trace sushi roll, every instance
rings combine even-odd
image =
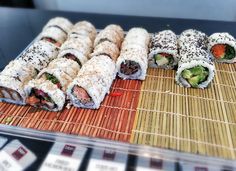
[[[73,27],[69,34],[69,38],[77,38],[77,36],[80,36],[89,37],[92,42],[94,42],[94,40],[97,34],[96,27],[95,29],[94,25],[87,21],[81,21],[77,23],[73,26]]]
[[[146,49],[148,53],[148,49],[149,44],[150,40],[150,36],[146,29],[135,27],[137,28],[133,28],[129,30],[122,45],[121,51],[123,51],[127,49],[136,48],[141,47],[139,48]]]
[[[100,31],[96,38],[94,42],[94,47],[95,47],[99,44],[104,41],[109,41],[113,43],[120,49],[122,41],[123,41],[124,36],[124,32],[122,28],[120,26],[112,24],[113,25],[109,25],[105,27],[102,31]]]
[[[90,58],[88,56],[91,52],[91,44],[87,44],[83,39],[79,39],[71,38],[65,42],[61,48],[58,56],[59,58],[63,57],[74,60],[75,61],[81,66]]]
[[[177,56],[178,52],[177,45],[177,37],[174,32],[173,32],[170,30],[165,30],[154,34],[151,38],[150,49],[148,60],[148,63],[150,67],[168,69],[172,69],[177,65],[178,61]]]
[[[69,33],[73,26],[73,24],[67,19],[63,17],[57,17],[50,19],[46,25],[44,26],[43,30],[45,30],[50,27],[57,27],[67,34]]]
[[[235,38],[231,35],[227,33],[223,32],[225,33],[215,33],[210,36],[209,39],[208,49],[211,53],[214,58],[217,62],[234,63],[236,62],[236,43]]]
[[[47,66],[49,62],[57,57],[59,50],[56,46],[50,43],[42,41],[38,41],[34,43],[23,53],[22,53],[18,59],[20,61],[28,65],[30,65],[34,68],[39,72],[40,71]]]
[[[91,59],[85,64],[83,66],[74,80],[68,87],[67,92],[67,94],[71,101],[74,106],[83,108],[98,109],[106,94],[107,93],[108,93],[114,79],[115,79],[116,75],[116,71],[115,62],[109,57],[105,55],[101,55],[99,56],[95,56]]]
[[[26,103],[38,108],[42,108],[51,111],[59,111],[63,109],[65,102],[66,98],[65,95],[62,90],[59,89],[56,84],[49,80],[46,80],[43,78],[39,79],[35,79],[30,81],[25,88],[25,91],[27,95]]]
[[[132,28],[127,34],[127,35],[122,45],[122,47],[120,55],[117,60],[116,64],[118,71],[118,76],[124,79],[135,79],[144,80],[145,78],[148,65],[148,46],[150,38],[149,34],[148,33],[145,29],[141,28]]]
[[[204,40],[208,37],[205,34],[199,31],[195,30],[187,30],[180,35],[179,40],[181,40],[179,44],[180,45],[179,50],[179,58],[178,67],[175,78],[177,83],[182,86],[185,87],[202,88],[206,88],[210,83],[213,79],[215,74],[215,68],[211,56],[207,50],[207,41]],[[188,34],[185,33],[188,32]]]
[[[109,41],[104,41],[102,42],[95,47],[93,53],[90,55],[92,59],[93,56],[105,55],[109,56],[113,61],[116,61],[119,55],[120,51],[117,46],[113,43]]]
[[[23,105],[25,104],[26,96],[24,89],[25,84],[29,82],[29,80],[33,79],[37,74],[36,70],[30,65],[28,65],[25,63],[19,60],[14,60],[9,63],[0,74],[0,101],[3,101],[11,103]]]
[[[40,40],[42,40],[50,42],[57,46],[61,46],[66,39],[68,34],[71,29],[73,25],[68,19],[60,17],[57,17],[50,20],[49,21],[44,27],[39,37]]]
[[[80,67],[78,63],[70,59],[64,58],[58,58],[50,62],[50,63],[47,68],[43,69],[37,76],[37,80],[38,79],[44,78],[43,79],[51,81],[53,84],[57,85],[58,88],[64,91],[66,91],[68,84],[71,83],[78,73]]]

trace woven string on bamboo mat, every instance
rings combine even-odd
[[[132,143],[142,144],[177,150],[205,155],[232,159],[236,159],[236,74],[236,65],[216,64],[216,75],[209,88],[203,90],[190,88],[183,88],[175,84],[175,71],[156,69],[149,69],[147,78],[142,84],[137,111],[130,141]],[[133,92],[137,90],[129,90]]]
[[[23,127],[28,128],[32,128],[41,130],[61,132],[69,134],[74,134],[92,137],[103,138],[127,142],[130,140],[131,135],[131,131],[133,124],[137,107],[141,85],[143,83],[140,81],[125,81],[120,79],[116,79],[111,89],[111,94],[107,95],[99,110],[80,109],[73,107],[69,109],[65,109],[61,112],[51,112],[34,108],[29,106],[20,106],[4,103],[0,103],[0,123]],[[135,92],[128,91],[129,89],[136,90]],[[117,95],[111,96],[112,93]],[[116,96],[119,94],[121,96]]]

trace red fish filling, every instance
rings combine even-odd
[[[126,75],[133,75],[138,73],[139,70],[140,72],[140,66],[137,62],[129,60],[125,60],[125,61],[121,63],[120,72]]]
[[[74,55],[72,54],[68,53],[64,55],[65,58],[70,59],[78,63],[80,66],[81,68],[82,65],[79,59]]]
[[[94,103],[92,99],[85,89],[83,89],[83,88],[76,85],[75,85],[72,90],[73,95],[77,98],[82,105],[86,106],[90,106],[94,105]]]
[[[58,47],[62,46],[60,45],[62,44],[53,39],[48,37],[44,37],[40,40],[44,40],[49,42],[52,43]]]
[[[57,105],[56,105],[48,94],[41,90],[36,89],[32,89],[32,90],[29,96],[26,100],[27,103],[33,106],[41,108],[53,109],[57,107]]]

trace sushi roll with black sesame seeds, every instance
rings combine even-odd
[[[148,60],[149,66],[152,67],[157,68],[172,69],[176,66],[178,61],[177,56],[178,51],[177,48],[177,37],[174,32],[173,32],[170,30],[165,30],[154,34],[151,38],[150,49]]]
[[[22,53],[18,59],[28,65],[30,65],[34,68],[39,72],[40,71],[48,65],[50,61],[51,61],[57,57],[59,50],[56,46],[48,42],[40,41],[36,41],[25,51]]]
[[[92,58],[86,63],[83,66],[80,70],[77,76],[72,83],[68,86],[67,93],[67,94],[71,101],[74,106],[83,108],[98,109],[106,94],[108,93],[114,79],[115,79],[117,70],[116,71],[115,63],[111,58],[105,55],[101,55],[99,56],[95,56]]]
[[[148,33],[145,29],[141,28],[132,28],[127,34],[123,43],[120,55],[117,60],[116,64],[118,71],[118,76],[122,78],[123,79],[135,79],[144,80],[145,78],[148,65],[148,57],[147,59],[148,53],[148,46],[150,39],[150,37]]]
[[[215,33],[210,36],[208,40],[209,40],[208,49],[211,53],[214,58],[217,62],[234,63],[236,62],[236,42],[234,37],[228,33],[224,33],[226,32],[222,33]]]
[[[175,78],[177,83],[184,87],[202,88],[206,88],[210,83],[213,79],[215,74],[215,67],[212,61],[212,57],[206,49],[207,49],[207,41],[204,40],[207,36],[203,33],[199,31],[195,30],[187,30],[188,34],[184,34],[186,33],[186,31],[181,34],[179,38],[180,41],[179,46],[179,58],[178,67]]]
[[[0,74],[0,101],[23,105],[25,104],[26,96],[24,89],[25,84],[26,84],[37,75],[37,73],[35,69],[30,65],[28,65],[22,61],[18,60],[14,60],[9,63]]]

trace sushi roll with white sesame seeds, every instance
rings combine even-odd
[[[208,49],[211,53],[214,58],[217,62],[234,63],[236,62],[236,41],[234,37],[228,33],[222,32],[224,33],[215,33],[210,36],[208,40],[209,40]]]
[[[105,55],[101,55],[99,56],[95,56],[92,58],[85,64],[83,66],[74,80],[68,87],[67,92],[67,94],[71,101],[74,106],[83,108],[98,109],[106,94],[108,93],[112,83],[115,78],[116,74],[116,70],[115,63],[111,58]]]
[[[206,88],[210,83],[213,79],[215,74],[215,68],[211,56],[207,50],[207,41],[205,41],[205,40],[207,36],[203,33],[199,31],[195,30],[188,30],[182,33],[179,38],[180,41],[179,46],[180,44],[179,51],[179,58],[178,67],[175,78],[177,83],[182,86],[185,87],[202,88]]]
[[[154,34],[151,38],[150,49],[148,60],[149,66],[152,67],[157,68],[172,69],[177,65],[178,61],[177,56],[178,52],[177,45],[177,37],[174,32],[173,32],[170,30],[165,30]]]
[[[27,64],[19,60],[14,60],[9,63],[0,74],[0,101],[23,105],[25,104],[26,96],[25,92],[24,91],[24,85],[27,83],[37,75],[36,71],[31,65],[27,65]]]
[[[68,19],[61,17],[57,17],[48,21],[48,22],[44,27],[42,31],[39,36],[39,39],[42,40],[50,42],[59,47],[62,45],[67,38],[68,34],[71,29],[73,25]]]
[[[127,34],[123,43],[120,55],[117,60],[116,64],[118,71],[118,76],[122,78],[123,79],[135,79],[144,80],[145,78],[148,65],[148,46],[150,39],[150,37],[148,33],[145,29],[141,28],[132,28]]]

